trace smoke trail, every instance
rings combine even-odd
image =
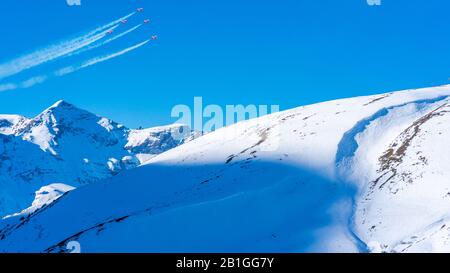
[[[80,68],[81,69],[100,63],[106,61],[120,56],[125,54],[129,52],[137,49],[148,43],[151,40],[147,39],[149,40],[145,40],[145,41],[133,46],[125,49],[121,51],[108,55],[102,57],[98,57],[90,60],[81,65]]]
[[[10,83],[8,84],[4,84],[0,85],[0,92],[2,92],[12,90],[19,88],[16,84]]]
[[[0,64],[0,80],[4,78],[12,76],[26,70],[56,59],[71,53],[79,49],[87,46],[105,37],[108,32],[118,27],[121,21],[133,16],[135,13],[133,12],[112,22],[97,28],[82,36],[66,41],[61,42],[57,44],[49,46],[43,49],[35,51],[31,53],[2,64]]]
[[[128,34],[136,30],[140,27],[142,26],[142,24],[138,24],[140,25],[137,25],[128,30],[121,33],[111,38],[106,40],[99,45],[94,45],[90,47],[90,49],[97,48],[99,46],[102,46],[107,44]]]
[[[137,49],[148,43],[150,41],[149,39],[140,43],[122,50],[118,52],[103,56],[99,57],[96,57],[87,61],[86,61],[80,65],[76,66],[72,66],[66,67],[61,69],[56,72],[55,73],[56,76],[61,76],[69,74],[74,72],[94,65],[120,56]]]
[[[46,75],[42,76],[36,76],[24,81],[19,84],[14,83],[4,84],[0,85],[0,92],[4,92],[6,91],[13,90],[21,88],[29,88],[35,85],[40,84],[44,82],[48,79],[48,76],[44,76]]]
[[[106,29],[108,29],[120,23],[125,20],[126,20],[134,15],[135,15],[136,12],[133,12],[116,20],[107,24],[97,28],[86,35],[93,35]]]
[[[127,53],[137,49],[143,46],[151,40],[149,39],[140,43],[117,52],[107,55],[90,59],[78,65],[65,67],[56,71],[50,75],[46,75],[33,77],[29,79],[18,84],[12,83],[0,85],[0,92],[18,89],[29,88],[35,85],[40,84],[53,77],[58,77],[70,74],[80,70],[109,60],[123,55]]]
[[[35,76],[37,77],[33,77],[25,81],[21,84],[21,88],[29,88],[35,85],[40,84],[46,81],[48,77],[49,76]]]
[[[118,34],[113,37],[103,41],[96,44],[90,45],[88,47],[82,48],[78,50],[67,55],[65,56],[68,57],[80,54],[84,52],[92,50],[105,45],[113,41],[131,33],[132,32],[136,30],[142,26],[142,24],[139,24],[123,32]]]

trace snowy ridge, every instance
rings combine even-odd
[[[403,91],[379,95],[344,99],[305,106],[225,127],[152,157],[142,165],[96,183],[92,183],[68,192],[55,201],[28,215],[11,217],[0,223],[0,252],[65,252],[67,243],[75,240],[80,243],[84,252],[360,252],[450,251],[449,193],[450,149],[447,144],[450,133],[447,125],[450,118],[450,85],[431,88]],[[127,144],[153,143],[151,139],[142,142],[134,139],[145,132],[133,132]],[[56,146],[51,146],[57,154],[61,153]]]
[[[5,134],[7,135],[14,134],[15,130],[15,129],[19,124],[24,123],[27,119],[24,117],[17,115],[0,115],[0,134]]]
[[[33,213],[44,206],[50,204],[59,198],[67,192],[68,192],[76,188],[64,184],[57,183],[49,185],[40,188],[35,194],[35,198],[31,206],[24,210],[19,213],[16,213],[12,215],[6,216],[5,215],[4,219],[24,215],[26,216]]]

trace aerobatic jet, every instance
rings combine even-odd
[[[112,29],[111,29],[107,31],[107,34],[111,34],[115,31]]]
[[[158,38],[158,36],[156,35],[154,35],[152,36],[151,37],[152,40],[157,40]]]
[[[135,11],[139,12],[143,12],[144,10],[144,8],[137,8],[137,10]]]
[[[122,22],[120,23],[125,24],[129,21],[125,19],[125,20],[120,21]]]
[[[150,23],[150,20],[149,19],[145,19],[143,22],[146,24]]]

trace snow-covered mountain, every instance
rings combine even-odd
[[[17,125],[23,123],[26,119],[27,118],[17,115],[0,115],[0,134],[4,134],[8,135],[13,134]]]
[[[0,216],[20,211],[30,206],[35,198],[35,192],[42,187],[56,183],[62,183],[70,186],[77,187],[110,177],[124,170],[136,167],[144,161],[149,159],[160,153],[175,147],[197,136],[187,126],[177,125],[139,130],[131,130],[111,120],[96,115],[63,101],[59,101],[33,119],[12,115],[0,115]],[[176,138],[171,136],[173,132],[177,132]]]
[[[80,242],[82,252],[347,252],[385,251],[390,252],[424,251],[429,252],[450,251],[450,134],[450,86],[437,87],[331,101],[302,107],[235,124],[208,134],[155,156],[139,167],[124,171],[99,183],[93,183],[65,193],[61,198],[37,210],[7,218],[0,223],[0,252],[65,252],[70,241]],[[50,141],[40,146],[57,155],[62,152]],[[111,131],[122,132],[118,126],[107,123]],[[48,203],[41,193],[37,203]],[[17,147],[26,144],[18,141]],[[146,143],[134,140],[129,143]]]

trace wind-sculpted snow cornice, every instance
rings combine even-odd
[[[408,102],[388,107],[384,107],[380,109],[372,115],[363,119],[359,121],[349,130],[344,134],[341,140],[338,145],[338,149],[336,154],[335,161],[338,168],[344,164],[353,157],[358,147],[356,136],[361,133],[365,131],[366,129],[372,122],[389,114],[390,111],[399,108],[407,106],[413,104],[417,105],[419,109],[431,104],[448,99],[450,96],[439,96],[439,97],[428,99],[422,99]]]

